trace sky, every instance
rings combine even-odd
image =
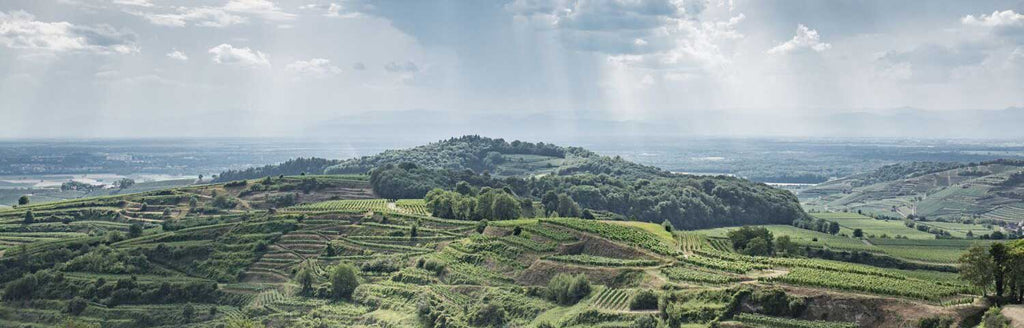
[[[499,119],[511,115],[626,121],[680,122],[709,111],[754,117],[892,111],[908,108],[946,111],[1024,107],[1024,1],[619,0],[393,1],[311,1],[226,0],[214,1],[117,0],[4,0],[0,8],[0,138],[52,138],[214,136],[302,136],[320,123],[420,109],[451,120],[465,116]]]

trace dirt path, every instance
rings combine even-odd
[[[1011,327],[1016,328],[1024,328],[1024,305],[1005,305],[1002,310],[1002,314],[1011,320]]]

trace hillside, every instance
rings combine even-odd
[[[681,232],[650,223],[543,217],[485,221],[453,220],[433,217],[422,199],[379,200],[365,175],[342,176],[288,176],[23,206],[0,211],[0,326],[37,327],[74,324],[113,327],[569,327],[705,326],[719,322],[735,327],[898,327],[935,317],[958,321],[985,308],[971,305],[977,293],[948,272],[899,270],[812,258],[840,249],[865,247],[857,240],[793,228],[773,228],[776,236],[793,235],[795,245],[777,241],[773,256],[755,255],[752,246],[740,246],[726,237],[735,229]],[[814,243],[824,236],[834,243],[823,247]]]
[[[659,223],[667,220],[676,227],[689,229],[750,224],[788,224],[794,220],[806,217],[795,196],[790,192],[741,179],[723,176],[699,176],[674,174],[654,167],[637,164],[617,157],[601,156],[581,148],[470,136],[463,136],[405,150],[390,150],[376,155],[342,161],[323,170],[329,174],[354,174],[371,173],[370,181],[376,193],[385,198],[422,198],[432,188],[452,190],[458,182],[465,181],[475,186],[510,189],[517,195],[538,201],[549,192],[568,194],[585,209],[610,212],[615,218]],[[253,179],[267,176],[259,173],[288,171],[286,167],[305,167],[310,160],[299,159],[280,165],[251,170],[249,175],[226,171],[220,178],[242,176]],[[330,161],[316,160],[321,165]]]
[[[1024,184],[1020,183],[1024,175],[1024,162],[999,160],[972,164],[926,163],[912,163],[887,166],[875,171],[827,182],[801,191],[799,195],[805,205],[810,209],[833,210],[845,209],[893,217],[905,217],[911,215],[933,219],[953,220],[972,219],[992,220],[998,222],[1016,223],[1024,219]]]

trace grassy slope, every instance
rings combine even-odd
[[[155,202],[165,196],[143,193],[106,198],[99,201],[126,201],[119,206],[126,214],[72,219],[72,231],[47,231],[51,229],[67,229],[60,223],[37,222],[22,230],[20,210],[0,212],[0,220],[6,220],[4,237],[20,237],[33,253],[60,246],[54,242],[72,236],[102,235],[109,230],[127,231],[128,223],[145,213],[138,210],[142,201],[171,210],[171,217],[158,216],[145,224],[145,235],[109,245],[118,251],[151,253],[154,248],[195,249],[201,258],[151,259],[153,268],[133,274],[141,285],[190,281],[218,281],[223,299],[196,303],[199,327],[211,327],[241,318],[285,324],[321,324],[347,326],[382,324],[408,326],[417,324],[416,306],[424,296],[446,309],[451,321],[465,323],[483,300],[503,307],[512,326],[561,321],[578,327],[591,326],[594,316],[606,316],[601,322],[628,326],[635,318],[652,313],[625,309],[630,294],[641,288],[675,289],[683,300],[674,306],[713,313],[724,313],[725,299],[736,288],[777,284],[768,278],[798,268],[845,270],[834,274],[867,283],[842,288],[858,292],[888,293],[871,289],[874,275],[908,277],[917,286],[930,286],[927,278],[950,282],[949,274],[890,270],[818,260],[792,260],[752,259],[718,251],[706,259],[732,271],[728,272],[687,261],[675,237],[660,225],[651,223],[570,219],[527,219],[493,222],[485,235],[476,234],[473,222],[453,221],[415,215],[378,201],[341,201],[345,208],[332,211],[334,201],[278,209],[276,213],[267,213],[265,200],[304,179],[322,179],[328,186],[306,193],[298,192],[299,198],[319,200],[350,193],[349,185],[325,177],[274,179],[266,190],[236,198],[251,187],[198,186],[178,189],[173,193],[186,196],[167,204]],[[342,261],[360,266],[387,260],[397,269],[390,272],[360,271],[361,286],[350,301],[335,302],[299,295],[292,271],[302,267],[312,268],[317,285],[327,283],[327,269]],[[107,321],[110,327],[129,327],[146,315],[157,321],[151,325],[181,324],[181,304],[149,304],[121,305],[109,308],[93,302],[78,320],[93,322]],[[558,306],[519,287],[525,285],[544,286],[554,273],[585,273],[594,286],[590,296],[574,306]],[[61,299],[0,303],[0,323],[53,325],[60,317],[67,300]],[[544,260],[569,250],[604,260],[646,258],[663,266],[681,268],[672,279],[656,268],[606,267]],[[796,243],[834,248],[869,250],[873,247],[857,240],[784,226],[767,226],[777,235],[791,235]],[[209,207],[215,193],[239,201],[237,209],[208,214],[188,214],[187,198],[198,197],[200,207]],[[50,215],[66,215],[94,206],[95,199],[37,205],[37,209]],[[132,275],[81,270],[65,273],[68,281],[92,283],[99,278],[112,282]],[[442,264],[443,275],[414,267],[420,258]],[[728,228],[687,232],[712,237],[723,237]],[[734,277],[720,282],[707,282],[707,275]],[[417,238],[408,236],[414,223],[419,226]],[[516,225],[524,228],[519,236],[509,236]],[[165,231],[159,221],[167,221],[175,228]],[[268,242],[264,251],[254,251],[260,242]],[[607,288],[617,292],[597,300]],[[102,238],[95,238],[93,249],[101,248]],[[324,253],[328,244],[336,253],[331,257]],[[217,315],[206,314],[211,306],[218,307]],[[300,211],[305,208],[319,208],[324,210]],[[707,243],[707,239],[693,239],[698,243]],[[594,234],[605,238],[583,238]],[[407,206],[420,206],[411,200]]]

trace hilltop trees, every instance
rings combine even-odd
[[[22,195],[18,200],[18,205],[28,205],[30,202],[30,200],[28,196],[26,195]]]
[[[522,212],[521,203],[514,195],[503,189],[493,189],[484,187],[477,194],[471,191],[464,193],[447,191],[437,188],[430,191],[424,198],[428,208],[434,216],[444,218],[466,220],[480,220],[484,219],[499,220],[507,220],[519,218]]]

